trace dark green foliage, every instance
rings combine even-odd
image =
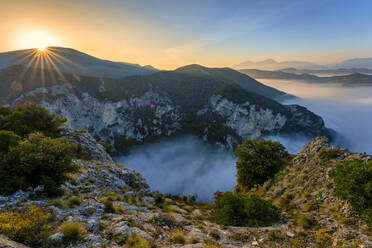
[[[158,193],[157,193],[153,195],[154,199],[154,201],[153,205],[158,207],[162,208],[165,203],[165,200],[162,194]]]
[[[106,198],[103,202],[104,206],[104,209],[105,213],[115,213],[115,208],[111,200],[107,199]]]
[[[70,143],[68,139],[62,138],[58,138],[54,139],[43,135],[39,133],[30,134],[30,135],[17,146],[10,148],[9,152],[2,156],[0,166],[0,194],[8,195],[20,189],[26,190],[29,186],[34,187],[40,185],[44,185],[45,191],[50,195],[55,195],[59,193],[58,187],[67,180],[66,173],[75,172],[79,169],[72,162],[72,157],[76,152],[77,146]]]
[[[12,131],[18,135],[25,137],[29,134],[35,132],[42,132],[44,135],[52,137],[60,137],[60,126],[67,120],[62,117],[54,118],[54,115],[49,113],[46,109],[34,103],[26,103],[22,105],[13,109],[9,107],[0,107],[0,130],[5,130]]]
[[[0,130],[0,153],[3,152],[8,152],[10,147],[13,147],[18,145],[21,140],[21,137],[17,135],[13,132],[12,131]]]
[[[324,148],[326,149],[321,149],[319,152],[319,158],[325,161],[326,161],[337,158],[340,152],[340,148]]]
[[[197,132],[201,137],[205,136],[207,141],[213,143],[219,142],[223,144],[227,142],[226,141],[227,136],[230,136],[234,138],[239,142],[236,143],[241,143],[241,139],[239,135],[231,128],[226,125],[227,119],[216,112],[208,110],[202,115],[196,115],[193,120],[189,126],[190,131],[188,128],[184,128],[191,133]]]
[[[250,197],[246,195],[240,194],[234,194],[230,192],[226,192],[222,197],[220,197],[216,205],[217,209],[213,217],[218,224],[229,225],[238,225],[261,226],[265,226],[270,225],[279,219],[279,209],[273,205],[271,202],[264,200],[259,197],[255,196]]]
[[[105,150],[108,154],[113,155],[113,153],[112,149],[113,149],[112,145],[109,144],[102,141],[99,141],[98,143],[103,146]]]
[[[372,161],[352,160],[339,165],[330,173],[333,177],[336,184],[336,194],[343,199],[349,201],[355,210],[363,216],[367,218],[367,222],[372,225]]]
[[[274,141],[261,139],[259,140],[246,139],[242,145],[235,151],[238,158],[236,165],[237,171],[237,179],[239,188],[244,191],[252,187],[257,184],[263,184],[267,180],[275,175],[285,163],[288,157],[288,154],[283,145],[278,142]]]
[[[216,221],[219,224],[230,225],[240,225],[244,224],[244,219],[245,215],[244,210],[244,200],[242,196],[240,195],[236,195],[230,192],[226,192],[218,201],[217,204],[217,208],[218,208],[215,215]]]

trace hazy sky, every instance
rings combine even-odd
[[[318,63],[329,63],[353,57],[363,57],[372,56],[372,1],[364,0],[231,0],[100,0],[0,0],[0,51],[4,51],[48,45],[56,45],[74,48],[102,58],[113,60],[144,64],[151,64],[161,69],[170,69],[186,64],[197,63],[209,66],[230,66],[246,60],[259,60],[269,58],[280,60],[306,60]]]

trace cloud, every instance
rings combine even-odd
[[[218,190],[223,191],[231,191],[234,187],[236,183],[235,170],[235,164],[236,158],[231,152],[222,150],[218,147],[208,144],[193,136],[186,136],[169,140],[163,140],[156,143],[146,145],[133,149],[129,156],[116,158],[117,161],[129,168],[139,171],[147,180],[153,191],[159,191],[163,193],[168,193],[185,195],[198,193],[198,200],[204,202],[212,200],[214,192]]]
[[[163,193],[185,195],[197,193],[199,201],[206,202],[212,202],[214,191],[232,191],[236,183],[236,171],[235,166],[236,158],[231,152],[222,150],[215,146],[208,144],[193,136],[187,136],[179,138],[168,139],[134,148],[129,156],[116,158],[125,166],[139,171],[146,179],[153,190],[157,190]],[[333,145],[338,146],[343,146],[355,152],[366,152],[372,155],[372,104],[370,100],[372,95],[372,87],[358,87],[354,88],[329,85],[303,84],[299,82],[287,82],[282,85],[278,84],[270,85],[282,90],[289,89],[287,93],[296,94],[305,98],[292,101],[286,104],[300,104],[323,117],[327,127],[334,129],[338,134]],[[264,138],[280,141],[290,153],[298,153],[311,139],[298,135],[282,135],[278,136],[269,136]]]
[[[166,49],[164,52],[168,57],[175,58],[178,56],[179,52],[179,50],[175,48],[168,48],[170,49]]]

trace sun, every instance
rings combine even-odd
[[[56,37],[52,35],[52,34],[45,31],[37,30],[30,30],[20,34],[16,39],[16,46],[18,49],[22,49],[35,48],[40,52],[45,51],[45,49],[49,46],[59,46],[60,44]]]
[[[47,46],[39,46],[41,47],[36,47],[36,49],[40,52],[42,52],[46,50]]]

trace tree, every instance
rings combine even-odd
[[[71,144],[69,140],[65,138],[58,138],[54,139],[39,133],[32,133],[16,147],[10,148],[9,152],[3,156],[0,166],[0,194],[8,195],[20,189],[26,190],[29,186],[34,187],[39,185],[43,185],[46,192],[50,195],[55,195],[59,193],[58,187],[67,180],[66,173],[78,171],[77,166],[72,162],[72,158],[76,153],[77,149],[77,145]]]
[[[237,183],[238,181],[237,189],[243,191],[247,190],[258,184],[263,184],[267,180],[275,175],[285,163],[289,155],[283,146],[279,142],[261,139],[259,140],[246,139],[242,145],[235,151],[238,158],[236,165],[237,171]]]
[[[18,135],[25,137],[29,134],[33,132],[41,132],[45,135],[52,137],[59,137],[60,128],[66,119],[60,116],[55,119],[54,114],[50,114],[46,109],[34,103],[26,103],[14,109],[7,107],[2,107],[0,110],[0,128],[5,130],[12,131]]]
[[[18,145],[21,140],[21,137],[17,135],[13,132],[12,131],[0,130],[0,152],[6,153],[7,152],[8,152],[10,147],[13,147]]]
[[[214,216],[215,220],[218,224],[229,225],[238,225],[261,226],[265,226],[270,225],[274,222],[278,220],[280,213],[278,208],[276,207],[269,201],[264,200],[257,196],[251,196],[240,194],[234,194],[231,192],[225,192],[218,200],[216,204],[217,209]]]
[[[350,202],[354,209],[356,211],[364,217],[366,217],[367,222],[372,226],[372,161],[365,161],[358,159],[349,161],[338,165],[335,170],[331,171],[331,174],[336,184],[335,190],[337,195],[341,198]]]

